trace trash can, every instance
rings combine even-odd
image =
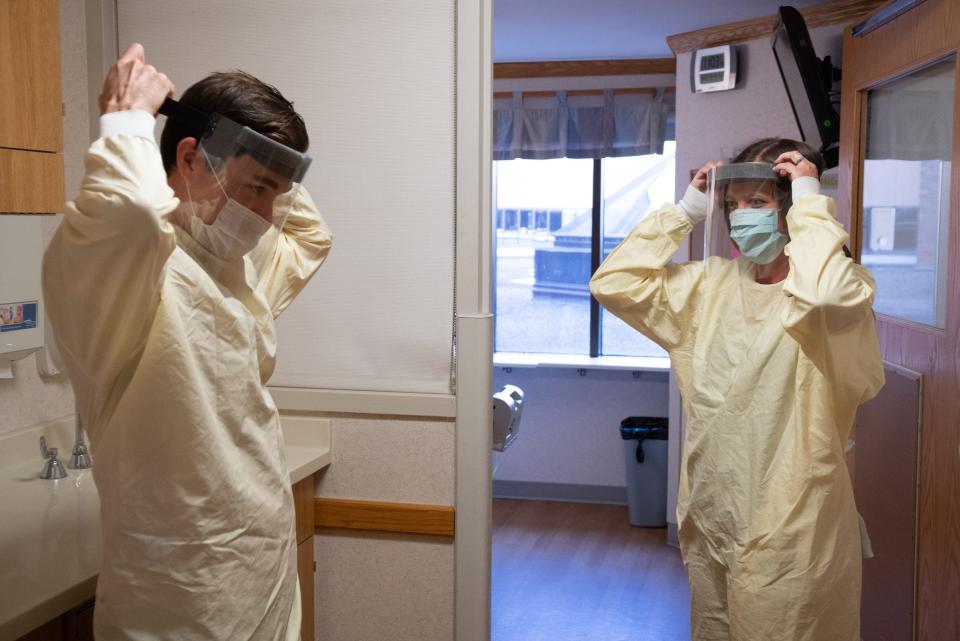
[[[666,527],[668,426],[668,419],[663,417],[628,417],[621,422],[620,431],[624,444],[626,471],[626,485],[629,513],[629,520],[632,525],[644,527]]]

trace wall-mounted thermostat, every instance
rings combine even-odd
[[[731,44],[697,50],[691,60],[691,89],[697,93],[728,90],[735,88],[737,76],[737,51]]]

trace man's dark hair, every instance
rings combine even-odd
[[[179,102],[210,114],[217,113],[300,152],[305,152],[310,144],[303,118],[294,110],[293,103],[287,100],[277,89],[242,71],[213,73],[190,87],[182,95]],[[176,164],[176,149],[181,140],[188,137],[199,138],[202,132],[168,119],[160,137],[160,147],[164,168],[169,176]]]

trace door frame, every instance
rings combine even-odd
[[[960,615],[955,600],[960,591],[960,533],[956,527],[956,515],[960,513],[960,429],[960,402],[956,391],[960,368],[954,356],[960,347],[960,266],[953,251],[947,254],[946,322],[944,330],[880,314],[876,315],[881,350],[886,361],[921,373],[924,378],[921,417],[920,463],[914,637],[926,641],[949,641],[960,638]],[[960,55],[960,8],[954,0],[927,0],[870,32],[855,38],[850,27],[844,32],[838,206],[838,216],[850,231],[852,250],[859,259],[862,246],[862,198],[863,162],[866,140],[867,90],[952,55]],[[955,92],[949,203],[949,247],[957,247],[960,240],[960,110]],[[955,74],[955,89],[960,86],[960,63]]]
[[[491,312],[492,284],[492,200],[491,183],[492,161],[492,0],[456,0],[456,321],[457,325],[455,471],[455,579],[454,612],[456,641],[489,641],[490,635],[492,493],[492,420],[493,316]]]

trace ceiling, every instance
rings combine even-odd
[[[667,36],[713,26],[775,14],[782,0],[493,0],[493,49],[495,62],[605,59],[625,59],[669,57],[673,55],[666,42]],[[794,0],[790,4],[797,8],[821,3],[825,0]]]

